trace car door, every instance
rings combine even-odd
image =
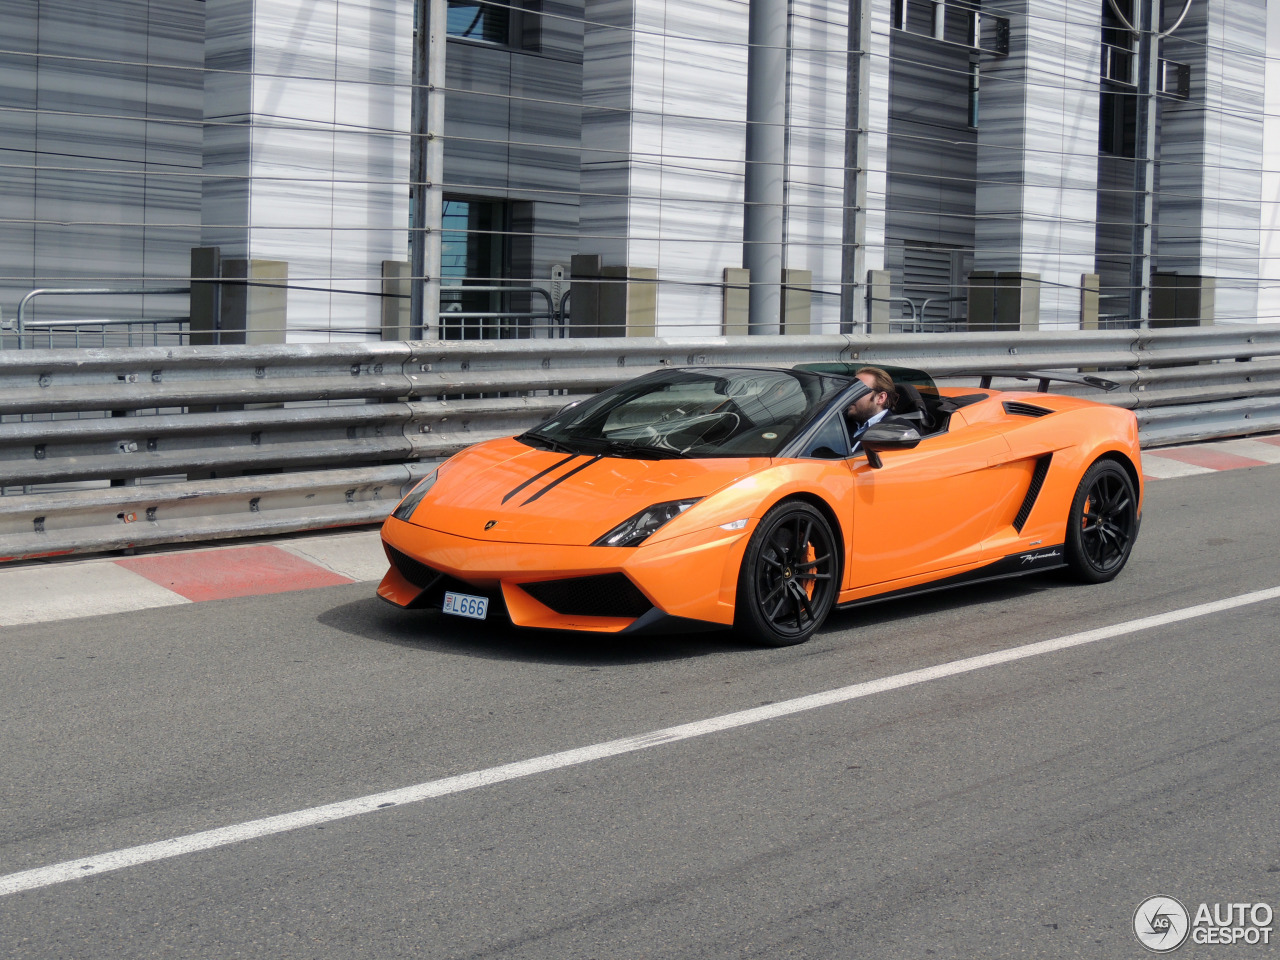
[[[983,542],[992,528],[996,516],[1003,514],[1011,497],[1016,497],[1020,473],[1008,466],[1009,446],[1000,432],[991,425],[978,424],[927,437],[914,449],[881,452],[882,467],[874,469],[862,455],[847,461],[854,477],[851,544],[846,569],[845,588],[853,589],[921,577],[971,565],[981,559]]]

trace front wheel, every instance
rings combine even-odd
[[[838,587],[837,581],[838,565],[834,536],[825,517],[811,505],[797,501],[779,504],[765,516],[749,542],[740,572],[734,628],[745,637],[768,646],[788,646],[806,641],[823,622],[833,606]]]
[[[1125,469],[1113,460],[1099,460],[1090,467],[1082,479],[1072,502],[1066,537],[1066,557],[1069,571],[1077,580],[1088,583],[1103,583],[1117,576],[1129,558],[1137,532],[1137,497],[1133,482]]]

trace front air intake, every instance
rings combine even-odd
[[[520,588],[544,605],[559,614],[569,616],[616,617],[637,618],[652,609],[652,604],[630,579],[621,573],[608,574],[519,584]]]
[[[389,545],[385,545],[388,558],[402,576],[410,583],[424,590],[433,585],[444,576],[442,573],[420,562]]]

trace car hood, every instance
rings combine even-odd
[[[611,456],[574,455],[532,448],[511,438],[479,444],[456,456],[441,467],[437,482],[412,517],[413,524],[478,540],[566,545],[588,545],[634,514],[656,503],[704,497],[771,463],[767,458],[645,460]]]

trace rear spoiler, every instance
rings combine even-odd
[[[993,369],[961,371],[944,375],[946,379],[969,377],[979,377],[981,389],[990,389],[993,378],[1008,378],[1022,380],[1038,380],[1037,392],[1043,393],[1048,392],[1048,387],[1051,382],[1057,381],[1089,386],[1110,392],[1120,387],[1116,382],[1092,375],[1045,371],[1033,371],[997,368]]]

